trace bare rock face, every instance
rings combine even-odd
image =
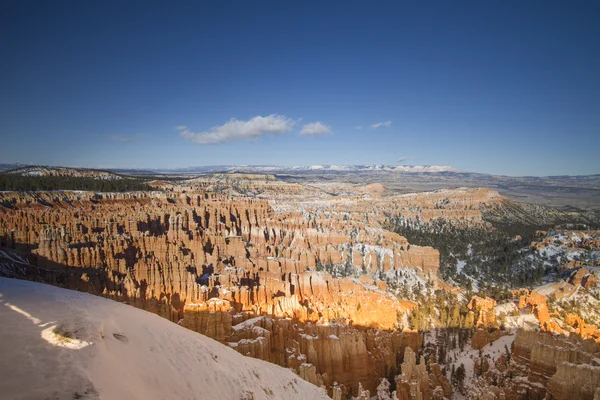
[[[474,334],[471,339],[471,344],[472,348],[479,350],[486,346],[487,344],[492,343],[507,333],[500,330],[495,330],[491,331],[487,329],[478,329]]]
[[[600,275],[598,272],[594,273],[595,274],[590,273],[583,277],[582,282],[582,286],[587,289],[589,290],[598,286],[600,279],[599,277]]]
[[[494,364],[495,368],[501,373],[503,373],[507,371],[508,367],[508,361],[507,357],[503,352],[496,360]]]
[[[528,394],[543,398],[547,387],[547,394],[557,399],[592,399],[600,376],[600,367],[597,363],[597,354],[600,354],[600,345],[591,340],[583,341],[575,336],[568,338],[563,336],[527,331],[519,331],[512,346],[512,359],[515,365],[513,373],[527,376],[527,381],[521,381],[521,385],[529,383]],[[519,386],[518,380],[513,381]]]
[[[600,366],[593,366],[581,364],[575,364],[567,362],[562,362],[558,367],[556,373],[552,376],[548,382],[548,394],[554,399],[558,400],[581,399],[595,399],[598,394],[598,388],[600,388]]]
[[[361,384],[359,384],[358,395],[358,399],[356,400],[370,400],[370,391],[363,388]]]
[[[567,278],[567,282],[572,285],[576,286],[580,285],[589,290],[596,287],[599,281],[599,277],[598,273],[591,272],[588,268],[584,267],[575,269]]]
[[[490,365],[489,361],[487,357],[483,357],[481,358],[477,358],[475,361],[474,366],[474,370],[475,374],[480,375],[482,375],[489,371]]]
[[[588,280],[585,278],[590,275],[590,273],[587,268],[580,268],[576,270],[568,277],[568,282],[573,285],[580,285],[582,284],[584,280]]]
[[[230,313],[231,307],[229,301],[213,298],[204,303],[194,304],[186,304],[184,307],[184,316],[181,325],[215,339],[219,341],[224,341],[225,337],[231,334],[232,326],[232,318]]]
[[[333,390],[332,396],[332,400],[342,400],[346,398],[346,397],[343,390],[340,386],[337,385],[333,387],[332,392]]]

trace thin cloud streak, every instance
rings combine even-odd
[[[372,129],[377,129],[381,127],[390,127],[392,123],[392,122],[388,120],[388,121],[383,122],[379,122],[372,125],[371,126]]]

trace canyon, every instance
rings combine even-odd
[[[464,300],[460,326],[471,327],[470,349],[486,349],[503,337],[515,337],[511,350],[515,366],[504,388],[498,387],[498,374],[474,376],[473,390],[499,399],[542,398],[547,395],[562,398],[573,390],[564,386],[565,377],[575,376],[589,383],[598,381],[597,346],[555,343],[542,347],[531,345],[553,334],[577,336],[592,343],[600,340],[596,325],[579,314],[548,310],[548,299],[572,298],[566,286],[588,292],[597,290],[598,270],[573,261],[564,268],[575,269],[556,289],[520,290],[504,302],[468,293],[440,276],[440,252],[435,248],[417,245],[388,229],[391,217],[413,224],[444,220],[461,229],[494,229],[485,214],[512,207],[514,202],[489,189],[449,189],[413,194],[397,194],[380,184],[357,186],[341,182],[305,185],[283,182],[270,175],[218,174],[174,182],[155,180],[149,183],[156,191],[117,193],[74,191],[0,193],[0,274],[7,276],[38,281],[106,297],[153,313],[217,341],[239,353],[288,368],[305,380],[324,389],[334,400],[354,396],[366,398],[379,392],[382,380],[393,382],[390,399],[442,399],[461,395],[449,381],[449,367],[426,354],[427,340],[408,319],[424,307],[418,295],[431,298],[445,294]],[[566,235],[581,237],[576,246],[599,247],[595,232],[578,232]],[[554,244],[542,234],[530,247],[539,252]],[[577,398],[590,399],[594,391],[578,384]],[[503,365],[501,359],[486,361],[487,365]],[[500,330],[500,319],[513,331]],[[549,353],[546,348],[568,349]],[[522,329],[531,323],[538,328]],[[575,246],[572,239],[565,247]]]

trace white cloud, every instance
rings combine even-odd
[[[284,116],[273,114],[265,117],[257,116],[247,121],[232,119],[220,126],[213,127],[207,132],[193,132],[189,130],[184,126],[180,126],[176,128],[185,139],[193,141],[200,144],[216,144],[229,141],[254,139],[264,135],[276,135],[291,131],[294,124],[293,120]]]
[[[363,128],[363,126],[355,126],[355,129],[358,130],[362,130]]]
[[[371,128],[376,129],[382,127],[390,127],[392,123],[388,120],[389,121],[374,123],[376,124],[371,125]]]
[[[300,135],[304,135],[319,136],[332,133],[332,128],[318,121],[317,122],[309,123],[303,126],[300,132]]]

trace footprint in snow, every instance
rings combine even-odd
[[[118,333],[113,333],[113,336],[118,340],[124,343],[128,343],[128,339],[125,335]]]

